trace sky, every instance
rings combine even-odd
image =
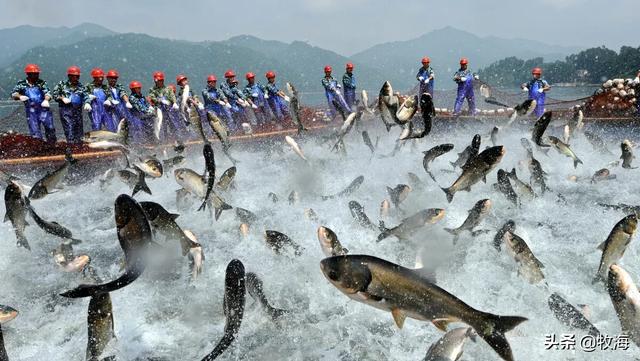
[[[87,22],[95,23],[119,32],[137,32],[159,37],[199,41],[204,40],[224,40],[236,35],[247,34],[266,39],[285,41],[301,40],[348,56],[379,43],[415,38],[430,31],[450,26],[484,36],[532,39],[551,44],[587,47],[604,45],[617,51],[621,45],[640,46],[636,22],[640,17],[640,0],[410,0],[274,0],[266,1],[170,0],[101,1],[89,0],[0,0],[0,29],[23,25],[46,26],[72,26]]]

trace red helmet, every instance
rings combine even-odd
[[[215,75],[211,74],[212,75],[208,75],[207,80],[207,82],[213,82],[217,81],[217,79]]]
[[[174,84],[169,84],[168,87],[171,88],[174,93],[176,93],[176,85]]]
[[[40,73],[40,69],[38,65],[36,64],[27,64],[24,69],[25,73]]]
[[[268,79],[275,78],[276,76],[275,72],[271,71],[267,71],[269,72],[266,72],[265,77]]]
[[[466,58],[461,58],[460,61],[460,65],[464,65],[468,64],[468,59]]]
[[[132,90],[137,88],[141,88],[142,86],[140,82],[136,80],[134,80],[130,82],[129,87]]]
[[[354,67],[355,66],[351,63],[347,63],[346,65],[346,69],[353,69]]]
[[[422,64],[429,64],[430,62],[430,58],[428,57],[423,57],[421,61]]]
[[[541,75],[542,73],[542,69],[540,67],[536,67],[532,69],[532,74],[535,75]]]
[[[100,68],[95,68],[91,70],[91,75],[93,78],[97,78],[104,77],[104,71]]]
[[[228,70],[224,73],[224,77],[227,78],[232,78],[236,76],[236,75],[233,70],[230,69]]]
[[[106,75],[107,78],[119,78],[119,74],[117,70],[112,69],[108,71]]]
[[[251,72],[247,72],[245,76],[247,80],[255,78],[255,74]]]
[[[155,81],[164,80],[165,78],[164,73],[160,71],[157,71],[153,73],[153,80]]]
[[[178,84],[182,81],[187,79],[187,76],[183,75],[184,74],[180,74],[176,76],[176,83]]]
[[[328,65],[324,67],[324,71],[325,73],[329,73],[332,72],[332,67]]]
[[[70,66],[67,70],[67,75],[71,75],[80,76],[80,68],[74,65],[75,66]]]

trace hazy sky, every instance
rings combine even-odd
[[[622,45],[640,46],[637,23],[640,19],[640,0],[405,0],[272,0],[268,1],[144,0],[127,1],[121,0],[96,1],[92,0],[0,0],[0,29],[26,24],[41,26],[72,26],[84,22],[97,23],[119,32],[142,32],[155,36],[191,40],[223,40],[235,35],[246,34],[283,41],[300,40],[347,55],[357,52],[377,43],[413,38],[435,29],[451,26],[483,36],[494,35],[499,37],[536,39],[551,44],[586,46],[605,45],[616,50]]]

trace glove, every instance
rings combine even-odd
[[[253,104],[250,106],[254,109],[258,109],[258,106],[254,104]]]
[[[28,97],[24,95],[20,95],[19,98],[20,101],[24,102],[29,100],[29,97]]]
[[[41,104],[42,107],[45,108],[49,108],[50,106],[49,102],[46,98]]]
[[[430,80],[429,78],[428,78],[424,80],[424,84],[429,84]]]
[[[479,76],[476,74],[474,74],[473,77],[475,80],[479,80]]]
[[[423,76],[419,76],[418,79],[418,80],[422,82],[423,81],[425,80]]]
[[[106,100],[102,103],[107,106],[112,106],[112,102],[111,101],[107,99],[108,100]]]
[[[197,104],[197,109],[202,110],[204,110],[204,106],[200,103]]]
[[[96,97],[96,96],[92,94],[88,96],[89,100],[92,101],[97,98]]]
[[[225,102],[220,100],[216,100],[216,102],[220,105],[225,106],[226,104]]]
[[[338,84],[335,86],[339,89],[342,88],[342,85]]]
[[[268,99],[269,97],[268,93],[265,93],[264,96],[265,99]]]
[[[525,86],[523,86],[522,89],[522,91],[526,92],[529,91],[529,88]]]
[[[128,109],[132,109],[133,107],[130,102],[126,102],[125,105],[126,108]]]
[[[460,81],[462,82],[466,82],[467,80],[467,78],[465,77],[460,77]]]
[[[173,111],[174,110],[178,110],[179,108],[179,107],[175,102],[172,106]]]
[[[232,107],[230,103],[225,103],[225,107],[228,109],[231,109]]]
[[[155,111],[156,112],[154,107],[152,106],[150,106],[147,111],[147,114],[150,115],[155,115]]]
[[[63,103],[66,104],[70,104],[71,102],[71,100],[69,98],[65,97],[63,97],[62,100]]]
[[[633,81],[634,84],[639,84],[640,82],[640,77],[636,77]]]
[[[283,98],[286,102],[290,102],[290,98],[286,95],[284,95]]]
[[[113,99],[115,100],[111,100],[111,104],[116,105],[117,105],[121,102],[120,101]]]
[[[161,103],[167,106],[171,105],[170,104],[170,103],[167,99],[163,99],[162,98]]]
[[[539,92],[537,93],[543,93],[544,91],[544,89],[543,88],[539,88],[537,91]]]
[[[258,96],[258,94],[259,93],[256,92],[252,93],[252,97],[255,98],[259,97]]]
[[[85,111],[90,112],[92,109],[91,105],[87,103],[85,103],[84,107],[83,107]]]

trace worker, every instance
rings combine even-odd
[[[132,80],[129,85],[131,92],[127,99],[132,106],[128,113],[129,126],[131,137],[134,142],[148,144],[153,143],[153,127],[156,114],[156,110],[142,93],[142,84],[136,80]]]
[[[246,118],[245,115],[244,108],[248,107],[249,105],[242,91],[237,87],[238,83],[235,72],[229,68],[224,74],[226,81],[221,85],[221,89],[231,106],[230,112],[232,116],[232,120],[228,125],[229,130],[233,132],[237,131]]]
[[[425,93],[429,93],[433,98],[434,92],[434,80],[435,74],[433,70],[430,66],[430,57],[423,57],[421,61],[422,65],[419,69],[417,73],[416,78],[419,83],[419,96]]]
[[[255,81],[255,73],[249,72],[244,76],[248,82],[244,89],[244,96],[251,102],[255,116],[257,125],[264,125],[269,121],[270,117],[269,111],[266,100],[268,98],[265,87],[260,83]]]
[[[19,81],[14,87],[11,94],[13,99],[24,103],[28,127],[32,137],[43,139],[41,129],[41,125],[44,129],[47,142],[52,144],[56,142],[56,136],[53,118],[50,108],[51,95],[46,82],[39,78],[40,72],[40,67],[36,64],[27,64],[24,69],[27,78]]]
[[[351,63],[347,63],[346,66],[345,73],[343,76],[342,80],[344,91],[344,97],[345,101],[352,110],[356,102],[356,82],[355,78],[353,74],[354,65]]]
[[[477,75],[472,74],[468,67],[468,59],[462,58],[460,61],[460,68],[454,75],[453,79],[458,85],[456,101],[455,102],[453,115],[456,116],[460,115],[461,110],[464,100],[467,100],[469,108],[469,114],[474,115],[476,114],[475,101],[473,86],[473,80],[478,79]]]
[[[91,111],[91,105],[85,102],[88,98],[85,88],[79,81],[81,72],[79,67],[75,66],[70,66],[67,70],[67,75],[68,79],[65,81],[60,81],[54,88],[52,92],[52,98],[59,103],[59,113],[67,143],[74,144],[81,143],[83,135],[83,118],[82,109],[88,112]]]
[[[190,93],[186,94],[187,98],[185,102],[187,109],[179,112],[182,120],[186,123],[187,127],[191,122],[190,116],[191,112],[196,111],[200,122],[207,122],[204,106],[197,96],[193,92],[189,86],[189,92]],[[180,73],[176,78],[176,84],[178,85],[177,96],[177,102],[182,103],[183,101],[183,96],[185,96],[184,92],[189,83],[189,80],[187,76]]]
[[[636,99],[637,116],[639,116],[640,118],[640,70],[638,70],[638,71],[635,78],[632,83],[634,92],[634,95]]]
[[[532,79],[527,83],[522,84],[521,88],[525,91],[528,91],[529,99],[532,99],[536,101],[536,106],[534,112],[535,116],[538,117],[542,116],[544,113],[546,94],[551,88],[549,84],[545,80],[541,78],[542,74],[542,69],[538,67],[532,68]]]
[[[269,71],[264,75],[267,79],[267,83],[266,88],[268,97],[267,101],[275,118],[279,122],[283,122],[289,114],[288,108],[286,104],[286,100],[289,99],[284,92],[279,89],[275,81],[276,79],[276,75],[274,71]]]
[[[106,74],[108,88],[112,99],[111,102],[112,105],[106,108],[107,111],[111,116],[115,124],[119,124],[120,120],[128,117],[128,110],[132,108],[127,94],[124,87],[118,82],[119,74],[117,70],[111,69]]]
[[[351,110],[340,91],[341,86],[332,76],[332,70],[331,66],[327,65],[324,68],[325,77],[322,80],[322,84],[325,90],[325,93],[329,107],[331,121],[336,117],[336,111],[339,111],[345,120],[347,115]]]
[[[148,95],[152,105],[161,111],[163,119],[162,126],[158,135],[161,141],[172,139],[174,139],[182,133],[184,133],[184,122],[179,119],[178,114],[179,107],[177,103],[175,92],[170,86],[165,86],[164,83],[165,78],[164,73],[160,71],[153,72],[154,87],[150,90]]]
[[[105,107],[109,107],[113,106],[111,93],[108,87],[104,82],[104,71],[99,68],[92,69],[91,74],[93,81],[86,86],[86,91],[88,96],[84,103],[91,105],[91,110],[89,110],[89,117],[91,121],[92,130],[99,130],[103,128],[108,131],[115,132],[117,128],[117,124],[110,115]]]
[[[202,90],[202,95],[204,102],[205,110],[208,112],[212,112],[224,121],[224,124],[230,124],[233,120],[230,110],[231,106],[228,102],[226,97],[222,91],[217,88],[217,79],[215,75],[212,74],[207,76],[207,85],[206,89]]]

